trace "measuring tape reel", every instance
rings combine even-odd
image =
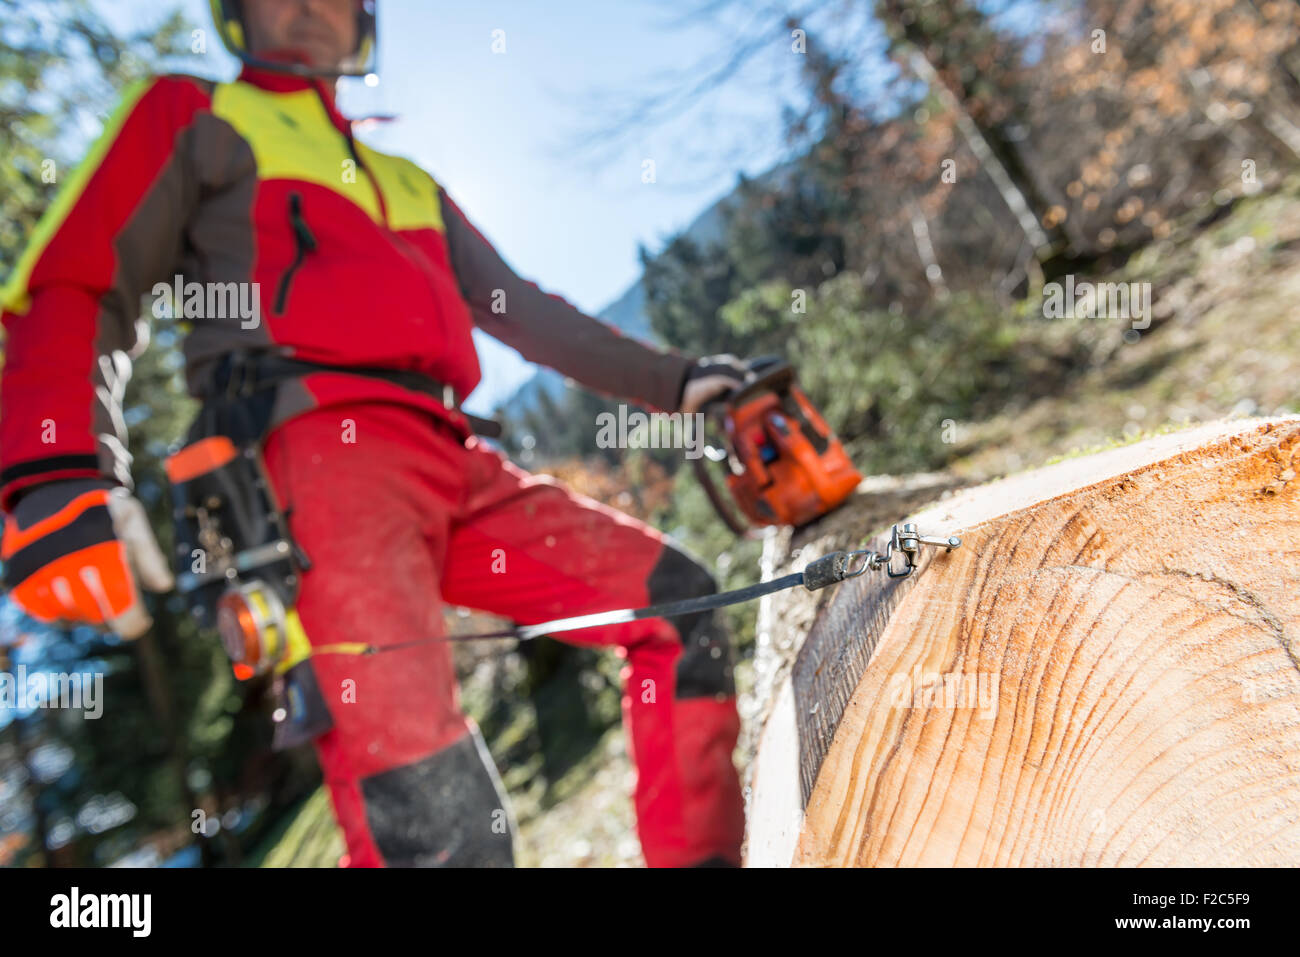
[[[296,745],[329,729],[333,723],[310,666],[311,646],[294,606],[299,594],[301,575],[311,564],[291,537],[287,517],[276,501],[256,443],[240,448],[226,435],[201,435],[168,458],[165,468],[173,490],[178,591],[186,596],[198,624],[216,629],[235,675],[241,682],[271,674],[276,698],[274,748],[278,750]]]

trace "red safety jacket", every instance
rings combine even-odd
[[[131,485],[120,399],[131,368],[128,356],[143,340],[136,325],[162,287],[181,292],[174,312],[190,326],[184,349],[189,389],[198,396],[218,359],[236,350],[267,350],[316,363],[417,371],[468,395],[481,376],[470,332],[475,325],[534,360],[592,388],[668,411],[677,409],[690,358],[645,346],[516,276],[431,176],[407,160],[377,152],[354,138],[326,83],[246,68],[236,82],[218,84],[188,76],[167,75],[134,86],[90,154],[47,213],[0,299],[7,338],[0,401],[0,508],[8,509],[22,489],[53,479],[103,476]],[[429,395],[380,379],[322,371],[279,388],[271,427],[308,409],[370,398],[414,404],[464,424],[460,414]]]

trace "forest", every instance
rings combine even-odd
[[[648,317],[658,343],[691,355],[784,356],[865,476],[941,473],[974,483],[1062,457],[1221,417],[1300,412],[1300,338],[1293,305],[1300,290],[1300,5],[1283,0],[814,0],[809,3],[712,1],[684,5],[698,22],[750,14],[712,74],[689,73],[610,124],[647,124],[678,95],[703,96],[761,56],[793,57],[802,102],[784,115],[787,160],[761,176],[739,177],[721,207],[721,234],[704,242],[683,232],[640,252]],[[266,683],[235,681],[219,642],[199,629],[176,594],[156,600],[153,631],[131,644],[90,631],[37,628],[9,603],[0,606],[0,667],[102,671],[115,718],[100,722],[38,707],[0,709],[0,866],[150,865],[229,866],[333,865],[341,850],[310,748],[271,753]],[[627,795],[628,756],[619,730],[620,662],[612,655],[550,641],[457,646],[464,706],[482,728],[522,824],[524,864],[596,866],[639,864]],[[176,12],[129,36],[116,32],[84,0],[0,1],[0,281],[10,272],[58,184],[126,83],[187,55],[194,26]],[[502,445],[516,461],[673,534],[716,569],[722,588],[759,579],[761,542],[734,536],[715,516],[679,450],[598,442],[601,415],[623,416],[617,399],[571,387],[524,410],[501,406]],[[182,321],[156,316],[125,399],[137,490],[166,549],[171,547],[170,499],[162,464],[196,410],[181,377]],[[739,694],[754,695],[755,609],[741,605],[726,614],[740,653]],[[450,626],[465,631],[481,616],[451,611]]]

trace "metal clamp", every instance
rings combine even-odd
[[[815,591],[850,578],[855,578],[869,571],[884,569],[890,578],[906,578],[917,568],[916,559],[923,545],[939,547],[949,551],[962,545],[961,539],[956,536],[940,538],[921,535],[915,524],[905,523],[900,527],[895,525],[892,530],[890,540],[883,553],[867,550],[845,552],[839,551],[828,554],[808,564],[802,574],[802,584],[808,591]],[[904,566],[895,570],[893,559],[896,552],[904,556]]]
[[[941,538],[922,535],[914,523],[905,523],[901,526],[893,526],[890,539],[883,554],[870,550],[860,550],[847,553],[850,565],[846,571],[845,578],[857,577],[869,570],[873,571],[884,569],[889,578],[906,578],[916,569],[916,560],[922,545],[944,548],[946,552],[961,546],[961,539],[956,536]],[[893,560],[895,552],[902,552],[905,563],[901,569],[895,570]],[[860,568],[852,563],[861,560]]]

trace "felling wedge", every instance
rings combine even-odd
[[[1300,864],[1300,486],[1300,417],[1209,424],[970,489],[916,515],[912,522],[958,531],[966,546],[901,582],[868,575],[848,582],[827,601],[796,658],[759,741],[748,820],[748,864],[774,866],[1268,866]]]

